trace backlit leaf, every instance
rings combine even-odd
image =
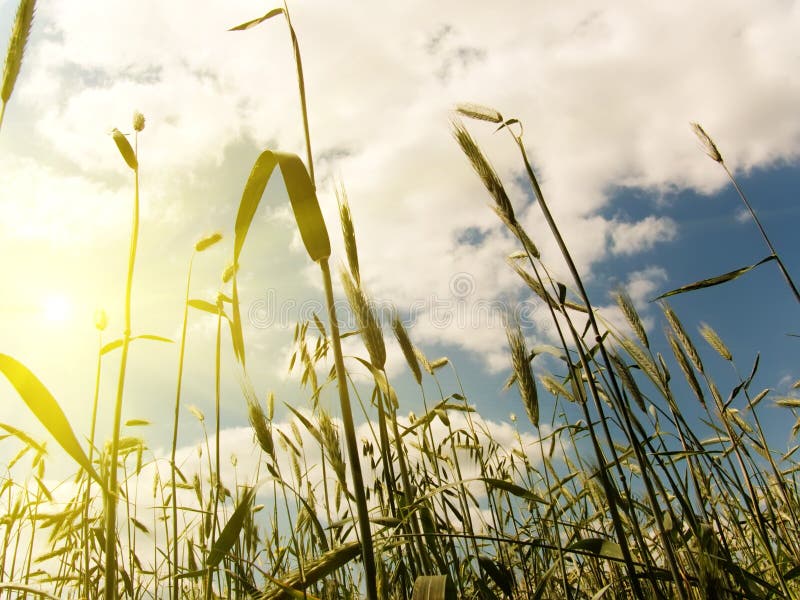
[[[94,469],[76,437],[72,428],[66,416],[58,403],[42,382],[26,367],[16,360],[4,354],[0,354],[0,370],[6,376],[39,421],[51,434],[67,453],[92,477],[105,489],[104,483]]]
[[[251,508],[252,501],[255,495],[256,488],[251,488],[243,494],[239,504],[224,527],[211,549],[207,561],[207,567],[212,568],[216,567],[237,541],[245,523],[246,517]]]

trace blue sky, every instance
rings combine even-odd
[[[609,288],[628,283],[656,339],[664,324],[650,299],[662,291],[755,262],[767,253],[752,223],[738,218],[742,208],[718,165],[705,156],[687,124],[695,119],[705,126],[740,179],[791,272],[800,273],[797,193],[800,182],[800,80],[796,73],[800,8],[785,2],[689,3],[645,7],[634,1],[595,11],[576,1],[552,5],[510,1],[492,7],[449,2],[363,6],[352,3],[290,5],[303,54],[320,199],[334,243],[334,265],[344,259],[336,221],[335,180],[345,183],[356,224],[365,284],[378,301],[390,301],[402,311],[422,307],[410,335],[432,359],[445,354],[456,365],[470,399],[486,418],[499,422],[524,413],[514,392],[499,392],[509,371],[504,330],[496,324],[440,327],[430,308],[438,301],[473,312],[481,302],[522,303],[528,296],[503,257],[517,249],[487,206],[489,201],[449,133],[451,110],[458,101],[483,102],[525,122],[526,140],[548,198],[597,305],[610,307]],[[0,250],[7,293],[0,303],[2,351],[21,359],[49,386],[81,432],[87,428],[97,343],[92,316],[98,307],[109,311],[108,340],[119,334],[131,191],[131,180],[108,134],[113,126],[127,132],[134,109],[148,118],[141,140],[143,217],[134,293],[134,329],[177,338],[186,268],[194,242],[209,231],[222,230],[226,241],[197,259],[192,296],[213,299],[230,255],[236,207],[251,164],[264,147],[304,152],[289,43],[283,23],[275,21],[241,34],[224,31],[270,8],[254,2],[83,2],[55,0],[40,4],[25,65],[0,134]],[[728,285],[675,298],[673,304],[691,332],[704,320],[729,344],[744,373],[760,351],[762,364],[754,388],[770,387],[783,396],[800,376],[797,366],[798,307],[771,263]],[[241,282],[244,307],[322,299],[318,274],[303,250],[279,185],[271,185],[272,202],[260,212],[243,257]],[[125,416],[152,419],[147,440],[156,452],[167,445],[169,425],[164,409],[174,401],[176,346],[138,341],[133,349]],[[253,322],[248,328],[249,364],[260,396],[274,388],[280,401],[295,403],[305,396],[287,370],[293,324],[266,329]],[[564,269],[537,208],[528,201],[513,145],[487,127],[469,125],[508,186],[518,213],[557,274]],[[207,316],[193,313],[184,399],[210,414],[214,324]],[[226,361],[223,416],[235,449],[249,446],[244,407],[231,359]],[[398,349],[390,345],[388,367],[410,410],[420,410]],[[42,434],[4,383],[0,419]],[[764,404],[764,414],[777,445],[784,448],[793,418]],[[102,423],[108,423],[116,365],[111,361],[104,371]],[[540,311],[528,332],[530,344],[552,342]],[[1,0],[0,33],[9,31],[15,3]],[[200,437],[188,415],[182,422],[187,448]],[[733,381],[720,362],[715,367],[724,394]],[[352,338],[345,351],[365,355]]]

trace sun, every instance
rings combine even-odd
[[[61,294],[54,294],[46,297],[43,301],[42,308],[44,316],[50,323],[65,323],[71,318],[73,310],[72,304],[68,298]]]

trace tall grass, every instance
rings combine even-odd
[[[220,241],[222,237],[220,233],[214,233],[199,240],[195,245],[188,269],[179,351],[175,406],[174,411],[170,460],[170,486],[172,515],[172,561],[169,565],[170,569],[179,565],[178,554],[178,521],[177,488],[176,484],[178,468],[176,462],[177,446],[179,437],[178,427],[179,423],[187,329],[189,308],[191,306],[214,313],[221,313],[221,307],[197,300],[190,301],[191,279],[195,255],[204,251]],[[171,599],[177,600],[179,591],[179,583],[177,571],[170,575],[171,585]],[[217,448],[219,443],[217,439]]]
[[[122,157],[134,174],[134,187],[133,210],[127,273],[124,300],[124,328],[122,340],[120,364],[112,428],[108,484],[108,492],[106,496],[105,559],[105,600],[112,600],[117,597],[117,504],[119,495],[118,482],[118,467],[121,418],[129,348],[131,340],[131,318],[132,308],[131,299],[139,230],[139,184],[138,133],[144,129],[144,119],[139,112],[133,116],[134,140],[134,148],[118,129],[114,129],[112,135]]]
[[[282,15],[290,30],[299,85],[307,159],[267,149],[258,156],[244,187],[235,225],[233,258],[215,302],[191,297],[193,260],[221,238],[218,234],[201,239],[192,250],[184,294],[170,457],[154,457],[141,437],[123,435],[121,413],[129,345],[138,338],[166,341],[157,335],[132,335],[132,286],[138,234],[138,154],[121,132],[113,137],[134,178],[134,207],[122,338],[99,346],[95,406],[100,402],[99,365],[106,353],[122,350],[111,440],[96,448],[94,416],[86,450],[50,391],[23,364],[0,354],[0,366],[29,408],[80,467],[75,476],[51,490],[44,481],[46,445],[10,424],[0,424],[6,438],[21,449],[6,466],[0,489],[0,590],[33,597],[178,598],[431,598],[788,598],[800,596],[800,549],[797,445],[783,453],[770,445],[759,413],[772,392],[753,389],[759,362],[742,375],[722,335],[703,323],[698,339],[668,304],[662,302],[666,358],[624,289],[615,296],[631,334],[615,329],[593,305],[531,165],[519,122],[475,104],[458,108],[461,116],[498,126],[519,154],[520,165],[572,280],[559,282],[520,222],[510,193],[462,121],[453,122],[456,141],[493,201],[494,213],[520,248],[507,261],[550,317],[559,347],[532,346],[521,324],[508,320],[509,388],[516,388],[530,426],[521,427],[514,416],[512,443],[504,443],[477,411],[449,358],[428,358],[397,311],[390,324],[379,321],[360,271],[356,220],[342,186],[337,193],[347,266],[340,271],[341,291],[358,326],[341,331],[329,261],[331,246],[317,199],[299,45],[285,6],[237,28],[241,31]],[[306,395],[306,403],[286,403],[286,419],[276,420],[274,394],[256,391],[247,371],[248,349],[240,312],[237,276],[245,242],[270,177],[279,166],[308,256],[320,266],[327,312],[296,324],[290,366]],[[179,427],[190,307],[216,318],[213,444],[202,411],[190,406],[203,436],[196,460],[178,463]],[[220,449],[220,365],[225,351],[236,357],[244,403],[260,454],[258,471],[241,477],[234,459],[232,489]],[[416,388],[400,394],[385,368],[388,345],[397,343]],[[732,366],[730,382],[716,382],[705,364],[710,353]],[[704,412],[703,422],[690,422],[680,408],[693,401]],[[347,335],[361,339],[355,356],[344,357],[340,340]],[[332,415],[321,400],[335,386],[341,414]],[[774,399],[797,419],[800,402],[791,397]],[[231,349],[222,344],[224,322],[230,329]],[[421,415],[407,413],[411,403],[424,407]],[[142,131],[144,118],[136,117],[133,131]],[[150,489],[151,507],[138,500]]]

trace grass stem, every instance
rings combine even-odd
[[[327,257],[319,261],[322,273],[335,360],[335,366],[344,431],[353,484],[359,527],[367,597],[368,600],[378,600],[375,558],[364,484],[360,464],[360,459],[348,389],[347,377],[344,365],[338,322],[334,301],[331,275]]]
[[[124,328],[119,373],[114,411],[109,471],[108,490],[106,498],[105,549],[105,600],[115,600],[117,593],[117,572],[116,549],[117,544],[116,525],[116,518],[118,495],[118,473],[119,443],[124,389],[129,347],[131,339],[131,301],[133,278],[138,240],[139,220],[139,170],[138,162],[133,169],[135,185],[132,224],[125,293],[124,320]],[[138,132],[136,132],[134,155],[138,159]]]

